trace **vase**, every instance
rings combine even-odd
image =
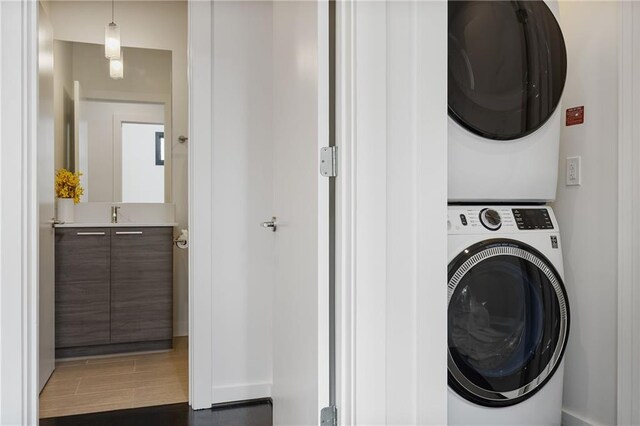
[[[70,223],[74,222],[74,198],[57,198],[57,212],[56,217],[58,221],[66,223]]]

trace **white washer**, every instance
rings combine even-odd
[[[448,212],[448,378],[449,382],[448,409],[449,425],[560,425],[563,381],[563,356],[569,332],[569,306],[563,282],[563,266],[559,231],[552,209],[546,206],[450,206]]]
[[[555,199],[558,174],[559,143],[562,114],[560,103],[566,79],[567,65],[566,48],[558,20],[558,1],[468,1],[450,0],[448,6],[449,11],[448,110],[449,114],[448,135],[448,197],[450,202],[547,202]]]

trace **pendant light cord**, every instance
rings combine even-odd
[[[114,23],[114,1],[116,0],[112,0],[112,21],[110,22]]]

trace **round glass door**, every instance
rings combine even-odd
[[[506,406],[516,404],[528,398],[536,392],[550,379],[560,363],[568,336],[569,324],[569,310],[565,289],[557,272],[543,255],[528,245],[512,240],[500,239],[486,241],[470,247],[453,260],[449,266],[448,300],[448,356],[449,386],[468,401],[487,406]]]
[[[510,140],[524,137],[541,127],[552,115],[559,103],[566,79],[567,60],[564,40],[559,26],[552,12],[542,0],[526,1],[472,1],[448,1],[448,96],[449,116],[466,129],[485,138],[500,140]]]

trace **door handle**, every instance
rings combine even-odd
[[[105,232],[77,232],[76,234],[79,236],[104,236],[105,234]]]
[[[144,233],[141,231],[116,231],[116,235],[141,235]]]
[[[268,221],[262,222],[261,226],[266,229],[270,229],[273,231],[271,232],[276,232],[277,228],[277,226],[276,217],[272,217],[271,221]]]

